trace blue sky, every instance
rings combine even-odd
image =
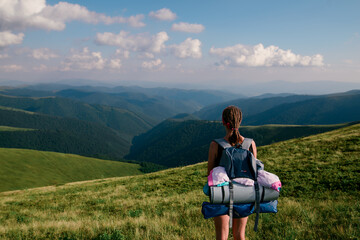
[[[161,84],[194,86],[208,88],[231,85],[238,86],[247,83],[262,83],[281,80],[299,83],[311,81],[331,81],[360,83],[360,1],[268,1],[145,1],[109,1],[84,0],[80,1],[32,0],[2,0],[0,6],[0,80],[18,80],[28,82],[55,82],[67,79],[88,79],[121,85],[123,81],[136,83],[141,82],[157,82]]]

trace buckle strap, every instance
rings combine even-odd
[[[233,184],[231,181],[229,184],[230,199],[229,208],[229,228],[232,228],[233,218]]]
[[[260,208],[260,198],[259,185],[257,181],[256,180],[254,184],[255,188],[255,211],[256,215],[254,229],[255,233],[257,231],[259,218]]]

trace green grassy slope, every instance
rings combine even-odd
[[[24,191],[0,193],[0,238],[5,239],[169,239],[215,239],[213,220],[203,220],[200,210],[202,202],[208,199],[202,192],[202,187],[206,180],[206,162],[194,165],[138,176],[107,179]],[[253,233],[254,216],[250,216],[247,227],[247,239],[359,239],[360,217],[359,192],[360,172],[360,124],[317,135],[259,147],[258,157],[265,163],[265,167],[268,171],[278,174],[283,183],[283,190],[280,197],[277,214],[261,214],[260,219],[259,232]]]
[[[58,184],[62,184],[70,182],[119,176],[137,175],[141,173],[138,164],[134,164],[96,159],[94,158],[83,157],[78,155],[39,151],[20,149],[12,149],[0,148],[0,191],[5,191],[37,187]]]
[[[22,128],[12,127],[4,126],[0,126],[0,132],[7,132],[22,131],[33,131],[36,129]]]

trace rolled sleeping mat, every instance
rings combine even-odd
[[[239,184],[233,183],[233,197],[234,203],[251,203],[255,202],[255,186],[247,186]],[[217,204],[226,204],[230,202],[229,184],[221,187],[213,186],[210,187],[210,203]],[[279,196],[279,192],[275,190],[261,186],[259,186],[260,198],[260,202],[267,202],[277,200]]]

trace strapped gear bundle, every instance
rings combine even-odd
[[[257,231],[259,213],[277,213],[277,201],[281,187],[281,183],[278,177],[274,174],[264,171],[264,167],[263,163],[255,158],[249,149],[253,140],[246,137],[241,145],[232,146],[224,139],[215,139],[214,141],[220,145],[223,149],[220,161],[219,166],[213,169],[208,177],[208,182],[204,188],[204,193],[209,196],[211,202],[204,202],[202,206],[202,212],[205,219],[227,214],[230,216],[230,229],[232,226],[232,219],[234,214],[238,217],[245,217],[250,215],[256,213],[254,230]]]

